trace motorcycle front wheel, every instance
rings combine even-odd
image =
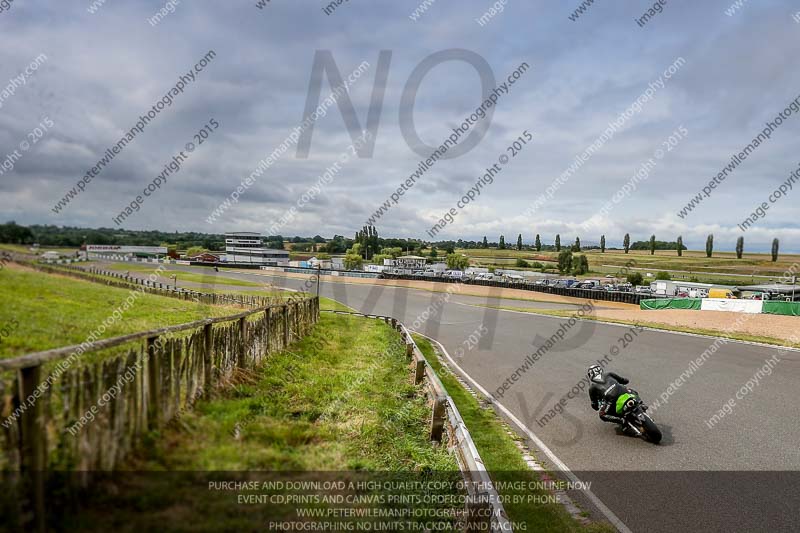
[[[662,437],[661,431],[649,416],[645,415],[643,422],[643,427],[645,435],[648,441],[657,444],[661,441]]]

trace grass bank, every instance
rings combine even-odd
[[[152,435],[150,441],[125,465],[131,477],[124,476],[114,495],[94,491],[91,506],[74,518],[74,527],[92,531],[123,527],[135,523],[138,529],[168,531],[241,531],[272,530],[266,524],[284,511],[270,503],[238,506],[236,494],[210,491],[202,483],[174,483],[174,472],[213,472],[221,479],[253,479],[259,475],[278,480],[283,472],[297,480],[298,473],[333,473],[337,480],[351,475],[406,474],[421,476],[435,472],[460,478],[455,458],[443,447],[433,446],[427,436],[430,411],[420,388],[413,385],[401,337],[381,321],[324,313],[312,333],[283,352],[272,355],[261,368],[239,373],[230,387],[213,398],[203,399],[166,429]],[[162,472],[143,478],[140,472]],[[103,508],[114,508],[114,513],[102,512]]]
[[[209,268],[207,274],[202,274],[194,272],[189,272],[178,269],[171,269],[167,267],[161,273],[162,282],[172,281],[172,276],[176,275],[179,282],[183,281],[202,284],[215,285],[221,285],[245,287],[262,287],[263,285],[255,282],[231,278],[215,272],[213,269]],[[151,273],[160,265],[153,263],[116,263],[108,265],[104,265],[100,267],[121,272],[127,272]]]
[[[533,483],[540,481],[539,475],[527,466],[515,441],[519,440],[491,408],[481,406],[476,398],[463,387],[452,373],[439,361],[432,345],[427,339],[415,334],[415,341],[437,374],[459,410],[481,456],[494,481],[503,481]],[[573,519],[560,503],[540,503],[536,500],[531,501],[530,496],[546,496],[547,492],[524,490],[499,490],[500,495],[510,520],[514,523],[527,525],[527,531],[548,532],[611,532],[615,530],[609,525],[602,522],[584,525]]]
[[[458,467],[446,450],[432,447],[425,433],[431,411],[411,381],[401,338],[389,326],[374,320],[324,313],[312,334],[292,345],[290,349],[272,356],[263,367],[241,378],[238,384],[218,398],[200,403],[194,411],[185,415],[180,428],[166,432],[162,441],[135,463],[148,469],[189,470],[417,470],[422,468],[451,470]]]
[[[10,333],[0,338],[0,359],[83,342],[87,336],[112,315],[116,309],[122,308],[131,291],[68,277],[46,274],[41,272],[18,268],[5,268],[0,271],[0,328]],[[101,338],[108,338],[149,329],[188,322],[208,317],[232,315],[242,311],[241,307],[227,306],[212,306],[134,291],[138,295],[133,304],[106,328]]]

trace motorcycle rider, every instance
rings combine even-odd
[[[592,408],[599,413],[600,418],[605,421],[619,423],[624,423],[624,417],[617,416],[616,407],[618,397],[630,390],[624,386],[628,384],[629,380],[613,372],[604,373],[603,369],[600,365],[596,364],[589,367],[587,374],[591,383],[589,394]]]

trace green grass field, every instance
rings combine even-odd
[[[529,483],[541,480],[539,474],[530,470],[514,440],[509,434],[509,428],[490,407],[484,407],[479,404],[476,398],[463,388],[456,378],[438,359],[430,342],[425,338],[415,334],[415,341],[437,374],[459,410],[481,456],[494,481],[521,482]],[[504,501],[504,506],[510,520],[515,523],[526,523],[527,531],[558,532],[610,532],[615,530],[609,525],[599,523],[584,526],[575,521],[560,504],[544,504],[527,500],[528,496],[547,494],[541,491],[528,491],[502,490],[498,492]]]
[[[0,330],[4,324],[18,324],[0,342],[0,359],[58,347],[79,344],[129,298],[131,291],[104,286],[96,283],[20,269],[5,268],[0,271],[0,298],[4,303],[0,308]],[[164,326],[189,322],[211,316],[233,315],[242,311],[240,307],[203,305],[167,297],[140,293],[135,303],[107,328],[102,339]]]
[[[323,313],[313,333],[282,352],[271,356],[263,367],[241,378],[239,384],[216,399],[201,402],[193,412],[183,415],[181,426],[167,432],[163,441],[135,462],[137,467],[176,470],[416,470],[424,468],[435,470],[457,470],[456,462],[445,449],[433,447],[425,435],[430,411],[422,395],[411,383],[404,347],[398,334],[388,326],[376,320]],[[239,437],[233,436],[238,427]]]
[[[0,251],[5,250],[12,252],[24,254],[32,254],[29,245],[21,245],[2,243],[0,246]],[[40,247],[37,253],[41,254],[47,251],[57,251],[66,255],[74,255],[78,248],[60,247]]]
[[[215,273],[213,269],[209,269],[207,274],[203,274],[194,272],[188,272],[167,267],[161,272],[162,283],[171,282],[173,275],[177,275],[178,282],[182,281],[214,285],[238,286],[243,287],[261,287],[264,285],[255,282],[226,277],[222,274]],[[151,273],[160,265],[153,263],[114,263],[114,264],[102,266],[111,270],[123,272],[127,271],[143,273]]]

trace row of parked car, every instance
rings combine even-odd
[[[611,292],[632,292],[636,293],[649,294],[652,290],[647,286],[634,286],[629,283],[622,283],[608,282],[604,283],[600,280],[586,280],[564,279],[545,279],[541,280],[536,280],[533,284],[539,285],[577,289],[600,290]]]
[[[629,283],[616,283],[616,280],[605,280],[605,283],[600,280],[557,279],[553,278],[532,279],[516,274],[498,274],[486,272],[466,272],[458,270],[435,271],[429,268],[428,270],[417,270],[412,272],[412,276],[427,279],[436,278],[441,279],[460,280],[464,281],[469,280],[503,281],[512,284],[520,284],[578,289],[601,290],[609,292],[630,292],[642,294],[650,294],[652,289],[648,286],[634,286]]]
[[[412,274],[413,277],[430,278],[462,279],[471,279],[470,276],[466,276],[464,272],[459,270],[434,271],[432,270],[415,270]]]

